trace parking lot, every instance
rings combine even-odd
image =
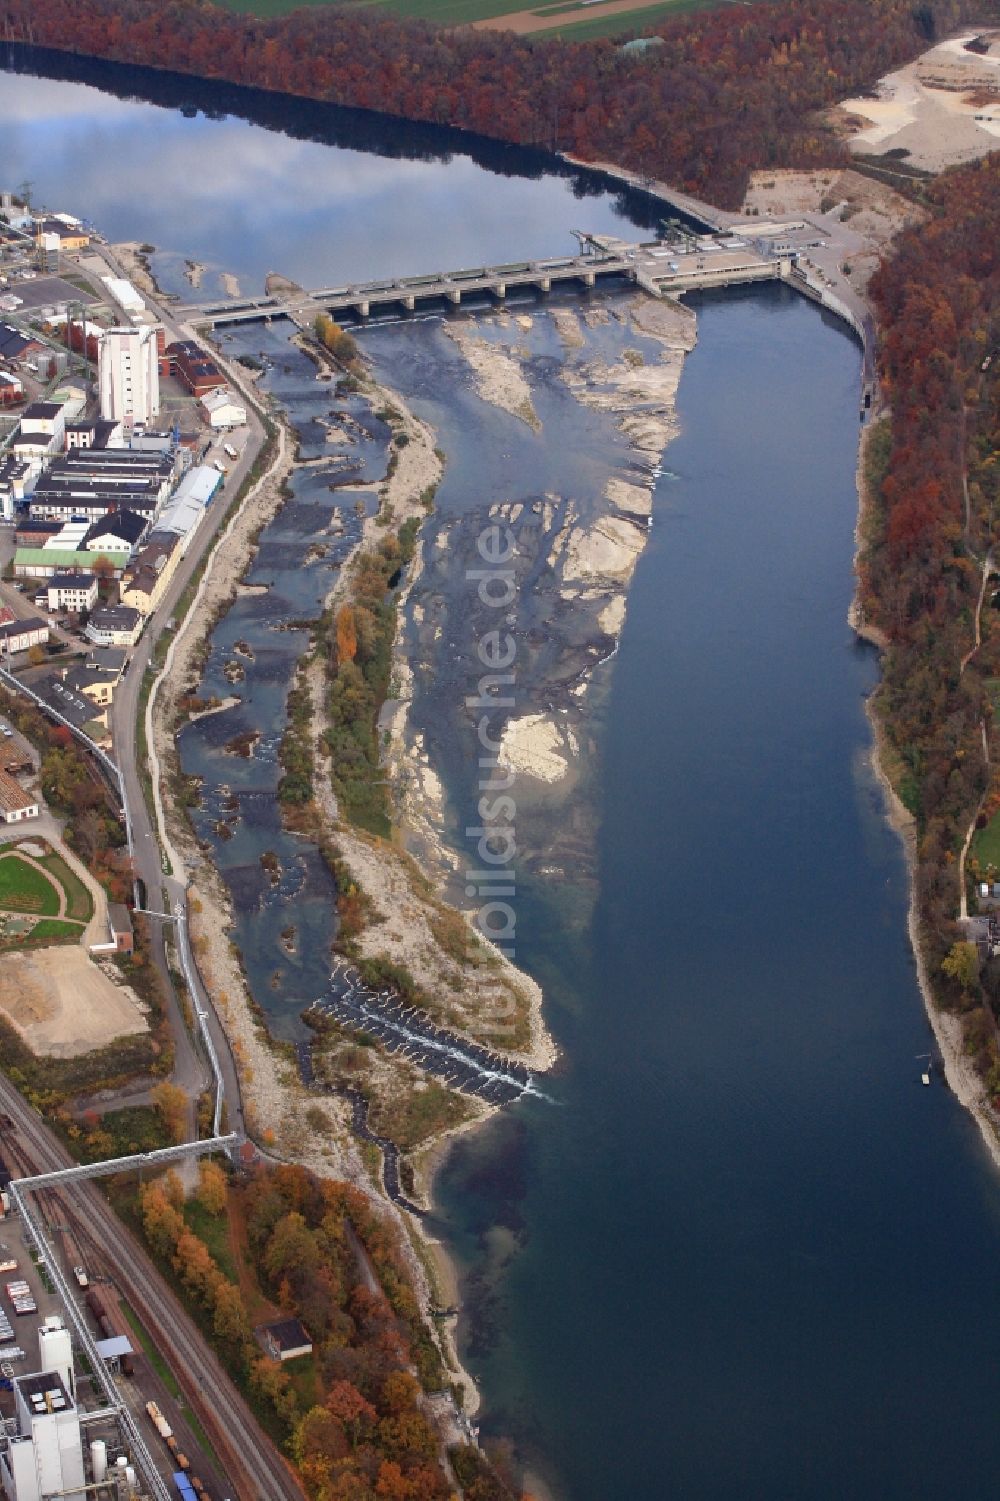
[[[0,1273],[0,1378],[10,1379],[14,1375],[36,1372],[40,1369],[38,1330],[44,1318],[52,1313],[62,1316],[62,1305],[55,1293],[48,1290],[26,1244],[21,1222],[16,1215],[9,1215],[0,1222],[0,1266],[8,1268]],[[7,1291],[7,1284],[18,1280],[27,1281],[38,1311],[17,1315]],[[6,1392],[0,1391],[0,1410],[9,1415],[13,1410],[12,1400]],[[12,1349],[22,1349],[24,1356],[12,1357],[7,1354]],[[8,1326],[12,1337],[7,1337]]]

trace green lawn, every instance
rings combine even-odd
[[[52,853],[39,862],[48,870],[65,890],[67,898],[67,917],[88,923],[93,914],[93,901],[87,888],[58,854]]]
[[[81,926],[77,923],[60,919],[45,918],[35,924],[28,938],[28,943],[59,942],[79,941],[81,935]]]
[[[970,852],[978,861],[981,869],[985,872],[986,867],[992,865],[1000,872],[1000,814],[996,814],[984,829],[978,830],[974,836]]]
[[[54,885],[43,873],[32,866],[15,853],[0,856],[0,908],[46,916],[55,916],[59,910],[59,895]]]
[[[196,1198],[185,1201],[183,1208],[184,1217],[192,1232],[203,1240],[223,1274],[232,1282],[238,1283],[238,1275],[230,1246],[227,1216],[210,1214]]]

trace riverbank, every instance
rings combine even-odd
[[[413,1223],[388,1199],[369,1157],[352,1135],[350,1104],[337,1095],[320,1095],[303,1085],[293,1050],[272,1040],[261,1008],[252,997],[241,957],[231,938],[235,918],[231,897],[206,847],[200,844],[176,795],[183,786],[173,738],[181,716],[180,700],[196,697],[211,632],[245,591],[242,582],[263,531],[287,500],[295,471],[311,461],[298,462],[295,437],[280,423],[274,464],[238,510],[216,545],[192,605],[170,649],[149,707],[163,842],[176,878],[188,884],[192,945],[205,982],[220,1012],[239,1068],[249,1129],[270,1156],[299,1163],[322,1175],[343,1178],[377,1197],[405,1233],[413,1283],[425,1312],[442,1301],[437,1286],[449,1273],[424,1251],[419,1223]],[[470,981],[445,946],[461,919],[443,902],[398,844],[371,838],[342,821],[330,784],[328,760],[322,743],[326,681],[322,653],[311,652],[302,671],[312,697],[311,733],[316,764],[315,799],[306,837],[320,845],[328,836],[351,875],[378,904],[360,937],[363,955],[383,963],[409,961],[431,993],[452,991],[459,974],[465,1008],[473,1012],[475,974]],[[399,527],[422,520],[442,467],[431,430],[415,419],[395,392],[372,382],[366,392],[372,411],[392,412],[394,463],[379,490],[379,510],[367,516],[324,602],[330,611],[342,597],[356,559],[387,536],[386,520]],[[499,955],[495,974],[528,998],[531,1018],[531,1046],[524,1052],[532,1067],[548,1067],[555,1055],[541,1018],[541,991]],[[479,1398],[445,1331],[441,1341],[450,1379],[463,1389],[465,1411],[474,1411]],[[478,1123],[493,1112],[486,1103],[459,1096],[471,1117],[432,1138],[435,1142]],[[380,1076],[386,1099],[399,1095],[402,1079],[399,1061],[386,1054]],[[241,702],[232,694],[212,711],[188,713],[182,723],[196,723]],[[450,1440],[462,1436],[451,1419]],[[480,941],[468,930],[469,950]]]
[[[940,1053],[946,1082],[958,1101],[972,1116],[995,1166],[1000,1168],[1000,1144],[995,1113],[991,1107],[985,1086],[965,1048],[961,1018],[941,1009],[936,1003],[920,937],[920,923],[916,884],[917,852],[916,823],[901,801],[886,770],[887,756],[886,736],[878,715],[877,705],[871,698],[866,706],[872,737],[870,764],[882,797],[886,820],[901,842],[905,852],[909,892],[907,915],[907,932],[914,959],[917,980],[927,1017]]]
[[[921,938],[919,906],[916,882],[918,858],[916,821],[898,796],[890,770],[893,758],[880,714],[877,687],[865,706],[872,737],[869,763],[881,795],[886,822],[899,838],[905,853],[908,886],[907,931],[925,1011],[941,1056],[946,1082],[961,1105],[971,1113],[994,1164],[1000,1168],[1000,1131],[984,1082],[966,1050],[961,1017],[943,1010],[936,1002]],[[858,507],[855,535],[855,574],[857,579],[860,558],[873,521],[872,510],[870,448],[880,439],[876,420],[861,433],[856,476]],[[886,635],[864,617],[858,582],[848,610],[848,623],[859,638],[883,653],[889,645]],[[877,415],[887,420],[884,410]]]

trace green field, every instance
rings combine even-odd
[[[53,876],[63,888],[67,897],[66,917],[87,923],[93,915],[93,903],[90,893],[85,885],[73,872],[59,854],[52,853],[43,858],[40,862]]]
[[[54,917],[58,914],[60,904],[58,892],[47,876],[29,864],[15,853],[0,855],[0,909]]]
[[[973,839],[971,851],[979,863],[981,870],[985,872],[990,865],[1000,872],[1000,813],[989,822],[985,828],[977,831]]]
[[[492,0],[353,0],[353,4],[367,8],[383,8],[404,16],[422,19],[445,26],[458,26],[481,20],[527,11],[537,14],[551,13],[553,26],[532,34],[546,37],[559,36],[581,39],[630,32],[646,28],[672,14],[711,8],[730,0],[664,0],[650,5],[636,0],[635,9],[593,19],[589,7],[578,8],[570,2],[561,4],[556,0]],[[284,15],[296,9],[329,4],[331,0],[219,0],[227,9],[267,17]]]
[[[78,942],[81,935],[81,926],[74,922],[52,918],[46,918],[36,922],[27,938],[28,945],[67,942]]]
[[[587,10],[578,13],[582,19],[572,22],[567,15],[562,17],[560,24],[532,34],[544,38],[559,37],[570,40],[590,40],[602,37],[644,31],[673,14],[716,8],[721,0],[663,0],[663,3],[639,8],[632,12],[587,20]]]

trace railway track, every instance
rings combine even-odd
[[[71,1232],[98,1248],[102,1263],[127,1298],[158,1348],[169,1354],[171,1367],[188,1402],[199,1417],[228,1472],[232,1498],[242,1501],[303,1501],[303,1491],[279,1452],[262,1433],[245,1402],[168,1285],[92,1182],[84,1180],[62,1188],[46,1204],[48,1219],[71,1226]],[[10,1117],[18,1136],[5,1136],[5,1144],[35,1171],[53,1171],[74,1164],[66,1151],[6,1080],[0,1077],[0,1106]]]

